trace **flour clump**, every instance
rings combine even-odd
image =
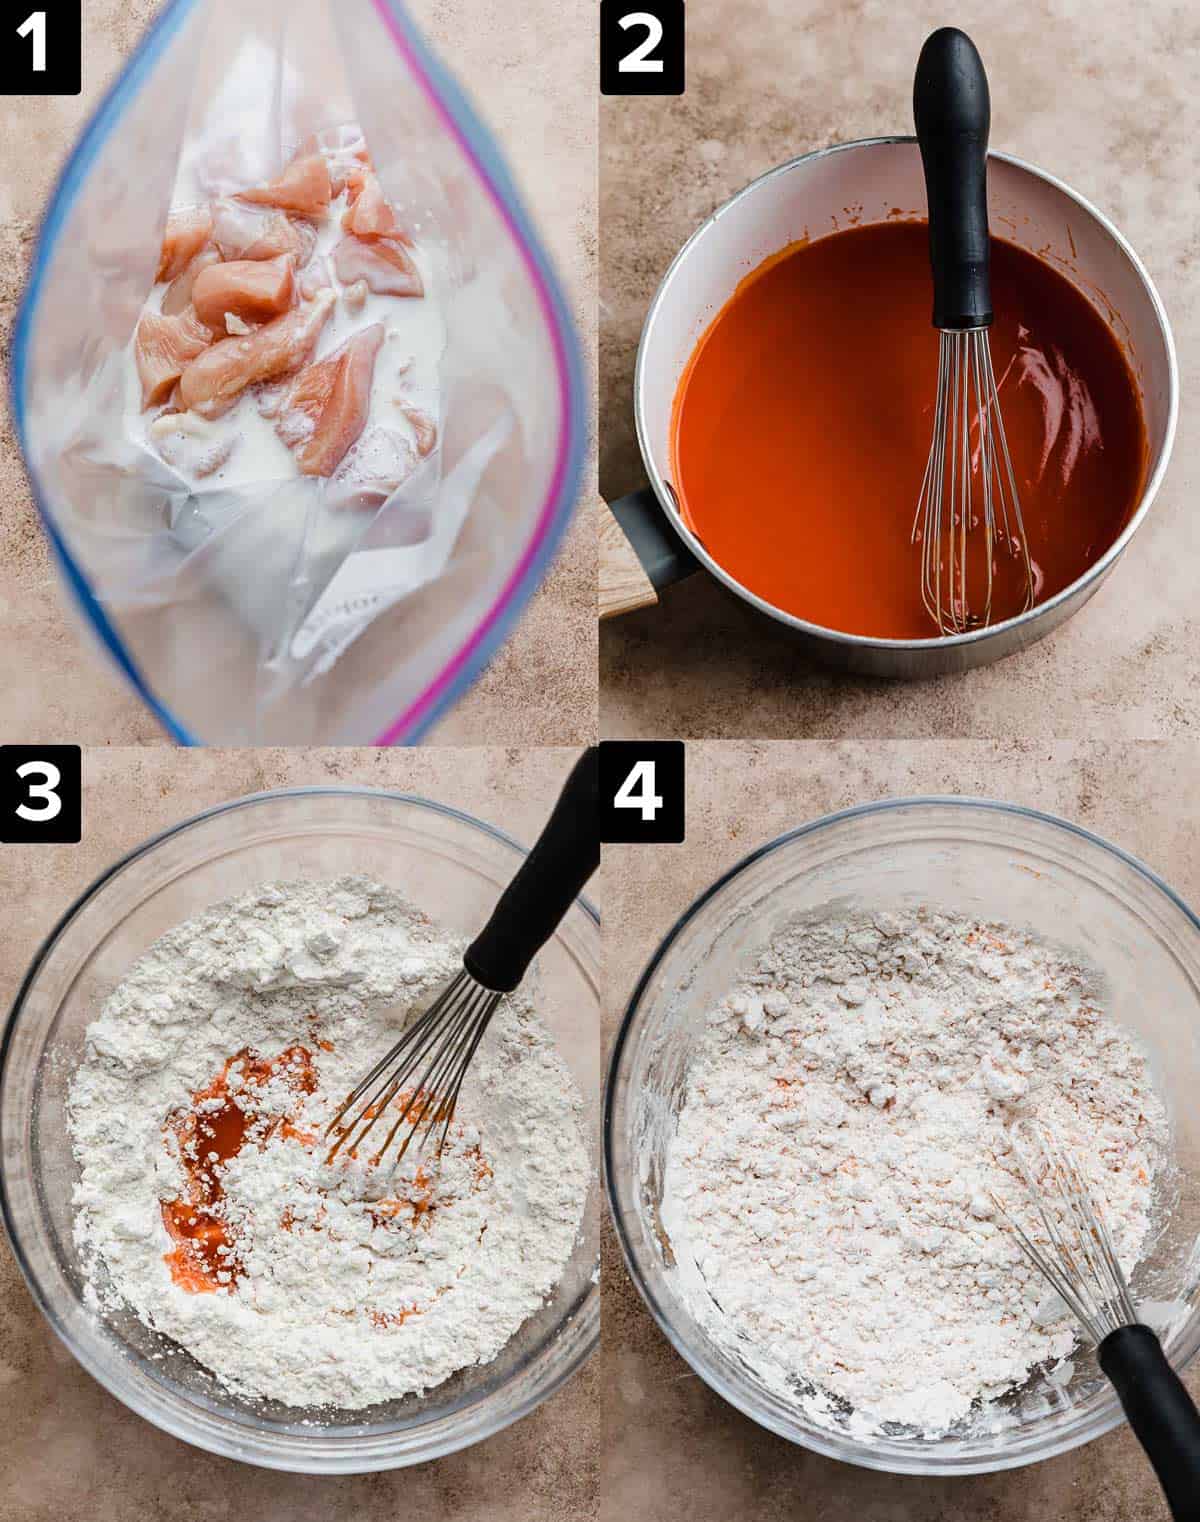
[[[553,1292],[576,1245],[590,1176],[577,1088],[529,999],[520,992],[504,998],[472,1062],[442,1156],[409,1153],[392,1174],[363,1157],[326,1159],[325,1129],[352,1086],[396,1039],[403,1025],[461,966],[463,946],[390,889],[360,876],[274,884],[210,909],[160,937],[133,966],[91,1023],[68,1099],[69,1126],[78,1167],[75,1230],[93,1305],[131,1307],[146,1324],[180,1344],[234,1393],[305,1406],[360,1407],[433,1388],[461,1368],[489,1362]]]
[[[662,1213],[675,1252],[678,1289],[701,1324],[816,1420],[867,1434],[894,1423],[933,1436],[967,1420],[972,1410],[1023,1383],[1032,1369],[1060,1364],[1075,1346],[1075,1327],[1026,1262],[993,1202],[1021,1211],[1025,1204],[1010,1128],[1022,1116],[1046,1123],[1079,1158],[1102,1206],[1127,1272],[1137,1262],[1151,1231],[1152,1184],[1166,1163],[1167,1121],[1140,1051],[1105,1011],[1098,978],[1070,957],[1019,930],[925,909],[885,914],[830,912],[789,923],[763,948],[733,990],[710,1010],[668,1156]]]

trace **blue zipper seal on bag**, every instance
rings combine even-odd
[[[198,0],[173,0],[137,44],[127,65],[107,91],[61,171],[40,228],[34,261],[14,327],[9,381],[13,418],[35,504],[58,564],[77,605],[130,685],[174,740],[183,745],[201,744],[152,691],[71,551],[46,505],[46,494],[29,458],[25,393],[30,337],[47,267],[81,187],[96,158],[165,49],[181,27]]]

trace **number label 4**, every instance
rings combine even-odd
[[[643,820],[649,822],[654,820],[663,805],[663,798],[655,792],[655,762],[648,760],[637,761],[616,793],[613,801],[616,808],[639,809]]]

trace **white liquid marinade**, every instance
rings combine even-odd
[[[1141,1052],[1105,1010],[1097,975],[1028,933],[924,909],[906,914],[832,913],[785,926],[708,1016],[667,1160],[661,1216],[675,1252],[677,1290],[702,1326],[812,1420],[865,1436],[897,1425],[930,1437],[958,1427],[1040,1367],[1065,1385],[1077,1333],[1065,1306],[1026,1262],[992,1195],[1039,1237],[1012,1146],[1011,1125],[1023,1117],[1047,1125],[1080,1162],[1104,1212],[1125,1271],[1133,1271],[1150,1237],[1154,1180],[1167,1166],[1168,1121]]]
[[[504,998],[469,1070],[443,1157],[407,1156],[394,1173],[340,1156],[328,1164],[320,1139],[346,1094],[396,1039],[405,1020],[461,967],[462,947],[392,890],[361,877],[273,884],[211,909],[164,935],[136,962],[90,1024],[67,1104],[77,1165],[75,1234],[94,1306],[129,1306],[146,1324],[185,1347],[231,1391],[297,1406],[355,1408],[431,1389],[458,1370],[491,1361],[554,1291],[576,1246],[590,1177],[577,1089],[548,1032],[522,993]],[[222,1071],[252,1117],[240,1148],[217,1170],[222,1193],[216,1213],[228,1229],[230,1252],[208,1288],[190,1288],[168,1264],[180,1246],[167,1227],[163,1206],[189,1199],[189,1168],[206,1133],[181,1129],[180,1115],[206,1116],[221,1103],[206,1096]],[[246,1048],[276,1069],[262,1082],[236,1057]],[[316,1075],[312,1092],[296,1080],[302,1068]]]
[[[437,296],[434,263],[421,247],[419,222],[406,228],[415,241],[407,251],[420,273],[425,294],[418,298],[381,295],[368,290],[362,305],[351,305],[334,266],[333,249],[346,237],[341,220],[351,200],[349,187],[336,196],[319,220],[306,219],[317,236],[311,255],[296,271],[297,289],[328,287],[336,300],[307,364],[320,362],[354,336],[378,322],[386,334],[375,361],[368,416],[360,438],[334,474],[331,487],[349,497],[361,485],[401,483],[418,465],[418,434],[404,409],[416,408],[440,427],[438,367],[445,344],[445,323]],[[259,401],[273,386],[250,386],[223,416],[209,421],[193,411],[171,415],[162,406],[144,410],[132,334],[124,358],[124,428],[127,438],[162,461],[193,493],[202,494],[294,479],[299,475],[295,456],[277,433],[277,417],[265,415]],[[155,283],[143,310],[160,314],[170,281]],[[346,126],[339,135],[352,147],[362,144],[356,128]],[[224,457],[228,457],[214,470],[207,461]],[[344,164],[354,165],[354,158],[343,149]],[[247,214],[260,213],[264,208],[246,206]],[[331,164],[339,164],[338,154],[326,154]]]

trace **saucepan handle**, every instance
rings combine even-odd
[[[612,617],[654,604],[660,590],[698,571],[699,563],[671,526],[653,490],[648,487],[602,506],[600,538],[600,618]]]

